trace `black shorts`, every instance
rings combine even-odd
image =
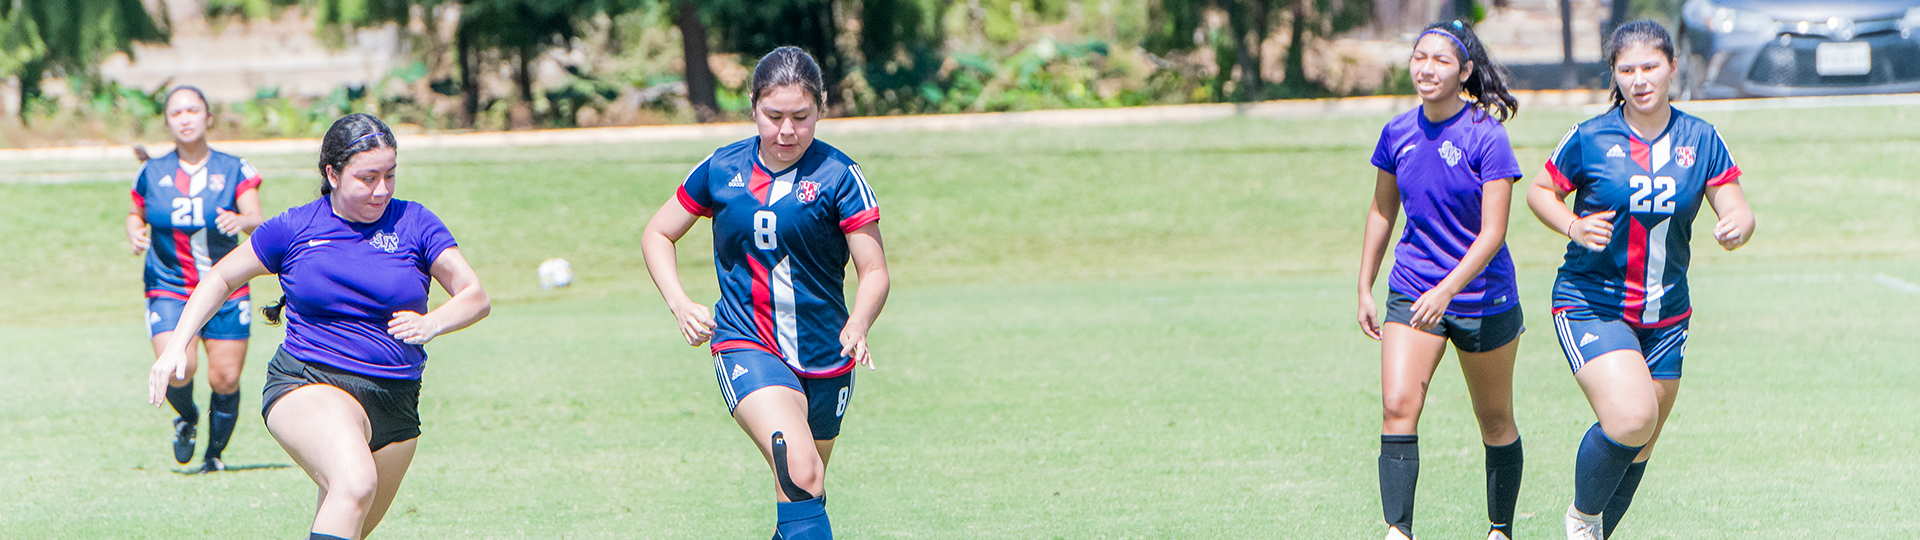
[[[264,390],[262,418],[266,418],[278,400],[295,390],[308,385],[319,384],[332,386],[346,392],[360,403],[370,423],[369,451],[377,451],[390,444],[416,438],[421,435],[418,410],[419,380],[369,377],[322,364],[305,362],[295,359],[282,348],[277,351],[267,369],[268,377]]]
[[[1441,322],[1432,329],[1422,330],[1427,333],[1448,338],[1459,350],[1470,353],[1480,353],[1495,350],[1510,343],[1524,332],[1524,318],[1521,306],[1516,303],[1508,310],[1483,317],[1462,317],[1448,314],[1443,316]],[[1387,304],[1386,323],[1397,323],[1411,327],[1412,307],[1417,298],[1397,292],[1390,292]]]

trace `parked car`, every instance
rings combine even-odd
[[[1682,10],[1680,98],[1703,99],[1920,92],[1920,0],[1688,0]]]

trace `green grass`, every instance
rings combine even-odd
[[[1374,462],[1378,417],[1378,348],[1351,323],[1360,219],[1373,176],[1366,161],[1384,116],[1302,120],[828,137],[862,162],[882,200],[895,292],[873,336],[880,371],[862,373],[828,480],[836,529],[847,538],[1141,538],[1372,537],[1381,533]],[[773,487],[756,452],[726,417],[703,352],[683,346],[644,273],[635,237],[690,165],[722,141],[599,147],[403,151],[400,192],[444,217],[495,299],[494,315],[472,330],[435,341],[421,401],[426,436],[380,538],[704,538],[767,535]],[[1753,245],[1729,255],[1712,246],[1703,220],[1692,274],[1696,315],[1680,403],[1623,531],[1624,538],[1917,536],[1913,419],[1920,416],[1915,297],[1875,281],[1878,275],[1920,283],[1920,259],[1915,112],[1894,107],[1707,114],[1732,144],[1761,224]],[[5,164],[7,177],[49,172],[114,180],[50,185],[0,182],[0,369],[0,425],[0,538],[302,537],[315,491],[298,469],[274,468],[204,476],[177,475],[165,447],[168,413],[145,407],[143,377],[152,355],[140,328],[138,260],[126,252],[119,232],[131,163]],[[1570,494],[1573,451],[1591,417],[1548,331],[1546,291],[1565,242],[1516,205],[1511,240],[1530,324],[1515,379],[1519,421],[1530,455],[1518,526],[1526,538],[1553,537]],[[1437,374],[1422,428],[1425,457],[1417,524],[1424,538],[1484,535],[1480,448],[1458,370],[1450,359]],[[282,330],[258,326],[244,379],[242,424],[227,455],[234,465],[288,464],[257,417],[262,370]],[[261,156],[272,212],[311,199],[317,187],[308,156]],[[1509,127],[1525,170],[1533,171],[1578,114],[1532,111]],[[715,297],[704,225],[681,246],[683,272],[696,299]],[[571,259],[580,278],[571,290],[540,292],[532,268],[553,255]],[[271,279],[255,281],[256,299],[278,295]]]

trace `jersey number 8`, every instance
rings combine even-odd
[[[1644,175],[1635,175],[1629,178],[1630,187],[1637,189],[1631,198],[1630,212],[1646,213],[1673,214],[1676,208],[1676,202],[1672,200],[1676,192],[1676,182],[1672,177],[1662,176],[1650,178]],[[1656,189],[1661,191],[1658,195],[1648,198]]]
[[[204,205],[203,198],[198,197],[190,198],[173,198],[172,203],[173,210],[171,214],[172,225],[176,227],[202,227],[206,225],[204,219]]]
[[[762,210],[756,212],[753,217],[754,232],[753,239],[757,248],[764,251],[771,251],[777,249],[778,240],[776,231],[777,215],[773,211]]]

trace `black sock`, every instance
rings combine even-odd
[[[1646,470],[1647,462],[1635,462],[1630,465],[1610,500],[1603,515],[1603,533],[1604,537],[1610,537],[1622,517],[1629,507]]]
[[[211,395],[208,420],[211,428],[205,456],[209,458],[220,458],[236,426],[240,397],[238,392],[227,394],[215,393]]]
[[[1513,538],[1512,525],[1521,483],[1524,458],[1521,441],[1517,439],[1512,443],[1502,446],[1485,446],[1488,514],[1492,530],[1500,531],[1509,538]]]
[[[1379,462],[1379,477],[1384,515],[1386,522],[1408,537],[1412,537],[1411,527],[1419,464],[1417,435],[1382,435]]]
[[[179,416],[191,424],[197,425],[199,418],[199,411],[193,400],[194,383],[190,381],[185,385],[179,387],[169,386],[166,390],[165,395],[168,402],[177,412]]]

